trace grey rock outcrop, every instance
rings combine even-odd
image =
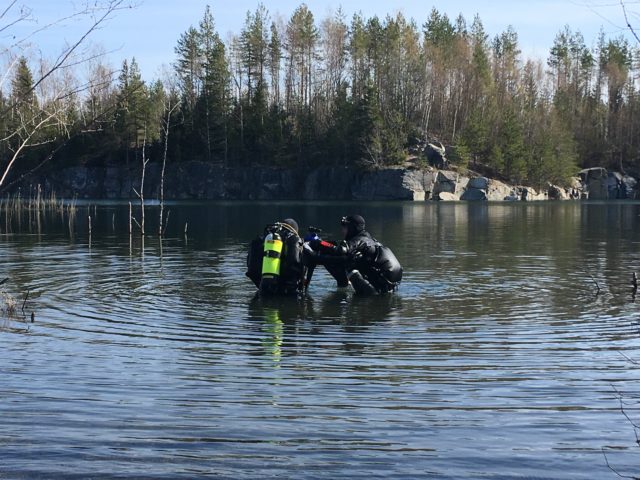
[[[564,188],[560,187],[556,185],[550,185],[548,191],[548,198],[551,200],[570,200],[571,196],[570,191]]]
[[[464,193],[470,178],[461,175],[456,172],[447,170],[441,170],[436,172],[435,181],[433,187],[433,199],[441,199],[440,193],[450,193],[459,198]]]
[[[479,176],[470,178],[455,171],[412,168],[390,168],[368,171],[339,167],[322,167],[310,170],[258,167],[228,168],[201,162],[187,162],[168,165],[165,176],[165,199],[255,200],[404,200],[413,201],[436,200],[451,201],[560,200],[581,198],[600,199],[636,198],[639,184],[634,178],[599,168],[583,170],[568,189],[552,185],[540,191],[524,186],[511,186],[495,179]],[[138,164],[130,167],[100,167],[78,166],[52,172],[31,179],[19,186],[25,192],[32,191],[39,183],[45,192],[55,192],[58,197],[73,198],[135,199],[134,188],[139,189],[140,171]],[[149,163],[146,170],[145,195],[150,199],[157,197],[161,174],[159,164]]]
[[[513,187],[506,184],[497,180],[492,179],[489,183],[487,193],[487,199],[490,201],[506,201],[513,200],[517,199],[515,195],[515,191]]]
[[[548,196],[547,192],[539,192],[533,188],[524,186],[516,187],[520,195],[520,201],[539,201],[548,200]]]
[[[638,181],[634,178],[628,175],[624,175],[622,179],[622,184],[624,191],[624,198],[634,199],[638,198]]]
[[[599,167],[582,170],[579,175],[583,185],[583,189],[587,198],[594,200],[608,199],[609,196],[608,191],[608,181],[607,183],[608,174],[606,169]]]
[[[470,179],[469,180],[465,190],[459,199],[467,201],[504,201],[510,199],[515,193],[514,188],[500,181],[483,177],[475,177]]]
[[[634,199],[638,197],[638,183],[636,179],[628,175],[613,171],[608,171],[600,166],[582,170],[579,175],[581,185],[582,197],[595,200]]]
[[[352,184],[352,198],[356,200],[425,200],[424,188],[419,178],[415,175],[403,169],[388,169],[378,171],[364,172],[356,176],[355,180]]]

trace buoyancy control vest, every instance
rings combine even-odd
[[[288,225],[283,223],[278,223],[266,227],[263,235],[253,240],[250,245],[247,260],[247,270],[246,274],[263,294],[271,294],[294,293],[298,287],[298,281],[302,282],[301,243],[298,233]]]

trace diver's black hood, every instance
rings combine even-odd
[[[350,215],[343,218],[340,224],[347,226],[347,232],[346,241],[354,237],[365,230],[365,221],[363,217],[359,215]]]
[[[291,218],[287,218],[285,219],[281,222],[290,226],[297,232],[299,231],[299,227],[297,222],[293,219]]]

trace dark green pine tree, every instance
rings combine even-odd
[[[26,58],[23,55],[18,61],[15,74],[12,83],[12,97],[13,101],[21,104],[32,105],[35,103],[36,99],[35,95],[33,77]]]
[[[327,156],[333,163],[340,165],[348,166],[352,160],[359,155],[359,150],[355,144],[354,139],[357,134],[354,130],[354,106],[348,94],[348,86],[347,82],[343,82],[338,88],[334,102],[328,130],[326,136],[327,139],[325,144],[326,148]]]
[[[280,93],[280,73],[282,57],[282,44],[278,30],[275,22],[272,21],[270,31],[270,40],[268,50],[268,59],[267,61],[269,74],[271,81],[271,91],[272,103],[279,106],[281,102]]]
[[[192,160],[196,154],[196,132],[194,116],[197,102],[200,94],[202,71],[202,55],[198,30],[191,27],[179,37],[175,51],[177,58],[175,66],[181,98],[181,120],[178,124],[174,137],[179,145],[180,156]]]
[[[476,106],[472,111],[467,121],[465,129],[462,136],[462,140],[468,148],[470,158],[474,164],[487,162],[491,148],[489,141],[490,132],[488,120],[483,117],[481,108]]]
[[[524,135],[522,125],[512,108],[508,108],[504,113],[502,124],[500,130],[500,139],[499,143],[504,163],[503,171],[506,177],[516,182],[520,182],[526,177],[526,165]]]
[[[255,12],[247,12],[245,23],[240,35],[240,39],[242,52],[242,62],[247,78],[247,97],[251,100],[254,95],[254,91],[260,83],[264,83],[265,78],[267,61],[269,54],[269,39],[267,25],[269,18],[268,13],[263,4],[259,4]]]
[[[148,92],[145,83],[142,79],[140,70],[135,58],[132,58],[129,68],[129,72],[128,87],[125,93],[128,98],[130,110],[130,123],[128,126],[129,131],[134,143],[137,148],[141,147],[146,135],[146,141],[149,142],[153,140],[153,136],[149,132],[153,129],[149,122],[150,105]]]
[[[201,56],[202,56],[199,33],[194,27],[191,27],[179,37],[175,51],[177,58],[175,66],[179,81],[183,104],[185,109],[193,111],[200,91],[200,81],[202,74]]]
[[[117,103],[115,113],[114,131],[123,144],[124,148],[128,150],[131,143],[128,130],[130,111],[129,98],[127,94],[129,90],[129,70],[128,61],[125,59],[122,64],[118,80],[118,86]]]
[[[230,95],[229,86],[230,76],[225,51],[225,46],[215,29],[213,17],[208,5],[199,27],[198,34],[200,49],[202,53],[202,88],[198,99],[194,118],[195,124],[203,149],[205,159],[209,161],[218,161],[227,164],[229,144],[228,121],[230,106]]]
[[[241,33],[241,56],[243,65],[247,78],[247,94],[245,104],[245,130],[246,134],[245,153],[253,160],[263,164],[272,153],[267,151],[269,142],[266,137],[265,120],[269,113],[268,100],[268,88],[266,79],[268,62],[274,62],[274,67],[279,66],[279,42],[278,38],[271,47],[275,49],[270,51],[269,35],[267,30],[268,18],[268,13],[264,5],[260,4],[254,13],[248,12],[245,24]],[[270,58],[270,52],[274,57]]]
[[[23,56],[18,59],[15,74],[11,83],[11,94],[10,101],[13,107],[11,112],[13,113],[11,123],[15,129],[21,122],[30,122],[34,116],[37,105],[37,99],[35,93],[33,77],[26,58]]]
[[[354,135],[353,140],[356,147],[354,160],[360,165],[367,166],[382,166],[384,159],[383,134],[384,124],[378,99],[378,93],[372,82],[369,82],[361,99],[356,102],[354,113]]]
[[[473,94],[472,99],[474,103],[473,107],[477,106],[486,94],[488,88],[491,80],[491,69],[487,44],[488,36],[485,31],[481,19],[476,14],[471,29],[472,61],[472,90]]]
[[[150,142],[157,138],[150,134],[158,127],[149,121],[150,105],[148,93],[135,58],[133,58],[130,63],[125,60],[122,66],[118,82],[117,105],[115,113],[115,133],[121,140],[121,146],[125,151],[125,159],[128,164],[130,159],[129,150],[140,148],[145,140]]]

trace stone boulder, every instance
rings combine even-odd
[[[533,187],[520,186],[516,188],[519,192],[521,201],[537,201],[548,200],[547,192],[537,192]]]
[[[441,192],[454,194],[459,197],[465,190],[469,182],[469,178],[458,174],[457,172],[445,170],[441,170],[437,172],[433,188],[433,198],[437,197]]]
[[[487,195],[487,200],[492,201],[518,200],[516,198],[512,198],[514,195],[514,188],[504,183],[497,180],[492,179],[488,184]]]
[[[580,177],[586,197],[593,200],[605,200],[609,198],[608,179],[608,174],[607,170],[601,167],[595,167],[593,168],[585,169],[579,172]]]
[[[437,175],[437,171],[421,171],[421,181],[425,195],[425,200],[432,198],[435,190],[436,181]]]
[[[507,202],[513,202],[520,201],[520,198],[517,192],[514,190],[505,197],[504,198],[503,200]]]
[[[424,149],[427,159],[430,165],[439,169],[443,169],[448,168],[449,163],[446,157],[446,150],[444,146],[439,142],[435,142],[433,143],[427,143]]]
[[[608,199],[635,199],[635,189],[637,185],[637,181],[632,177],[628,175],[624,175],[618,172],[608,172],[607,182]]]
[[[430,171],[416,170],[407,170],[403,171],[402,186],[403,189],[409,192],[408,199],[416,201],[423,201],[429,199],[433,190],[436,174]]]
[[[484,190],[488,190],[490,180],[488,178],[484,177],[473,177],[475,178],[470,178],[468,184],[468,188],[475,189]]]
[[[622,179],[622,186],[624,190],[625,194],[625,198],[636,199],[637,195],[638,182],[635,178],[628,175],[624,175]]]
[[[449,192],[439,192],[437,195],[436,199],[440,201],[447,201],[445,202],[452,201],[459,201],[460,197],[457,195],[453,193]]]
[[[636,191],[637,183],[636,178],[613,171],[608,171],[604,168],[600,167],[595,167],[580,171],[579,176],[582,188],[581,193],[582,198],[586,198],[594,200],[621,199],[636,198]]]
[[[442,170],[437,172],[434,189],[434,195],[437,195],[442,192],[445,193],[455,193],[458,176],[456,172]]]
[[[550,184],[548,190],[548,198],[551,200],[569,200],[572,198],[570,190],[556,185]]]
[[[609,171],[606,180],[607,194],[607,198],[612,199],[618,199],[623,198],[623,189],[621,188],[623,175],[618,172],[613,172]]]
[[[467,188],[463,194],[461,195],[460,200],[467,201],[484,201],[488,200],[487,194],[486,190],[482,189],[474,188]]]
[[[581,181],[580,177],[573,177],[570,179],[569,188],[568,188],[571,198],[572,199],[582,199],[585,194],[582,181]]]

